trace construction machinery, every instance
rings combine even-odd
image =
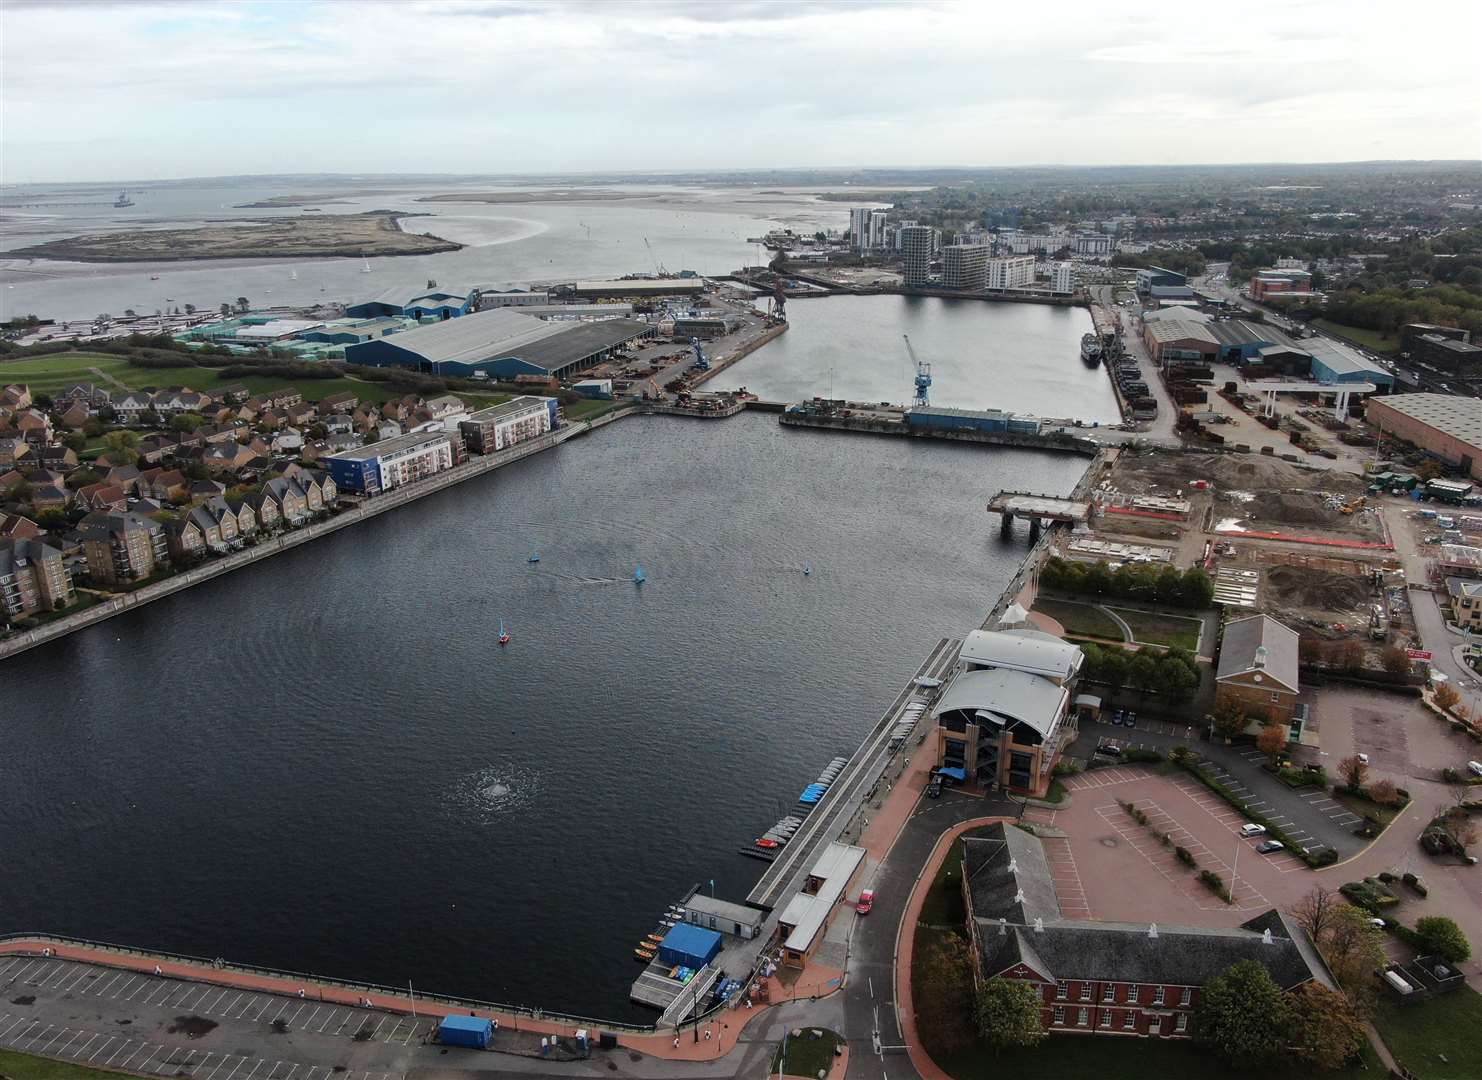
[[[920,361],[915,352],[908,335],[903,335],[909,358],[915,369],[914,384],[915,390],[914,405],[920,407],[927,406],[929,402],[929,390],[932,384],[930,365]]]
[[[777,321],[786,321],[785,309],[786,305],[785,282],[780,274],[774,274],[773,283],[773,292],[769,303],[768,318]]]
[[[1365,508],[1367,504],[1367,496],[1359,496],[1359,497],[1343,505],[1340,509],[1344,515],[1350,515]]]
[[[695,357],[694,369],[702,372],[710,370],[710,364],[698,337],[692,337],[690,341]]]

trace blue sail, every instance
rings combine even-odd
[[[633,577],[634,583],[641,585],[647,579],[640,565],[635,570]]]
[[[541,558],[538,551],[531,554],[528,559],[528,563],[539,563]]]

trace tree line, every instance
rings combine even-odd
[[[1113,571],[1106,561],[1087,563],[1069,560],[1056,556],[1045,561],[1040,570],[1039,584],[1046,589],[1076,594],[1122,598],[1191,609],[1206,609],[1213,600],[1214,590],[1212,579],[1201,567],[1194,567],[1184,570],[1168,565],[1132,564],[1124,563]]]

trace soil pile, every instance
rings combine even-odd
[[[1253,491],[1306,491],[1317,490],[1356,495],[1365,491],[1363,479],[1356,475],[1333,471],[1316,471],[1267,457],[1235,454],[1183,454],[1163,452],[1120,459],[1116,466],[1113,481],[1119,490],[1138,493],[1184,487],[1196,479],[1210,480],[1217,489]]]
[[[1302,525],[1321,525],[1333,522],[1337,515],[1335,511],[1327,507],[1322,496],[1300,491],[1269,492],[1258,495],[1245,509],[1246,517],[1256,522]]]
[[[1279,604],[1325,611],[1348,611],[1364,607],[1370,599],[1370,587],[1364,578],[1352,575],[1293,566],[1279,566],[1266,573],[1266,584]]]

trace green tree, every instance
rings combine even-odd
[[[918,1028],[923,1042],[931,1053],[949,1054],[966,1049],[973,1042],[973,1032],[968,1020],[973,1010],[973,983],[970,960],[970,945],[966,938],[954,934],[946,936],[927,950],[920,963],[920,982],[913,981]]]
[[[1419,919],[1415,927],[1420,943],[1421,950],[1426,953],[1437,955],[1454,964],[1464,963],[1471,955],[1470,945],[1464,933],[1455,921],[1445,916],[1429,916]]]
[[[87,440],[86,436],[80,432],[74,432],[66,435],[62,438],[63,445],[75,452],[80,452],[85,448]]]
[[[1274,1058],[1283,1049],[1292,1025],[1292,1010],[1286,995],[1275,983],[1264,966],[1253,960],[1245,960],[1234,965],[1206,983],[1196,1018],[1196,1029],[1201,1039],[1211,1044],[1229,1061],[1242,1064],[1254,1064]]]
[[[1235,738],[1244,732],[1247,722],[1244,708],[1238,701],[1230,700],[1225,705],[1218,707],[1214,715],[1214,726],[1216,733],[1226,738]]]
[[[1172,565],[1164,565],[1158,572],[1155,588],[1155,598],[1161,603],[1180,605],[1185,601],[1184,576],[1182,572]]]
[[[1213,581],[1201,567],[1194,567],[1184,571],[1181,592],[1183,606],[1193,609],[1207,609],[1213,601],[1214,591]]]
[[[47,530],[64,528],[68,523],[68,515],[64,509],[53,507],[39,512],[35,518],[38,525]]]
[[[1267,723],[1261,729],[1257,736],[1256,745],[1258,750],[1267,755],[1274,761],[1286,746],[1288,741],[1288,729],[1278,723]]]
[[[1159,659],[1157,667],[1157,688],[1166,695],[1171,704],[1179,704],[1187,700],[1199,685],[1197,670],[1192,666],[1171,655],[1166,655]]]
[[[1081,590],[1099,596],[1107,594],[1110,590],[1112,585],[1112,578],[1110,570],[1105,562],[1101,561],[1086,567]]]
[[[1300,987],[1292,996],[1292,1038],[1298,1057],[1321,1069],[1335,1070],[1341,1067],[1358,1052],[1365,1039],[1366,1016],[1342,991],[1330,989],[1313,981]]]
[[[1158,689],[1159,658],[1147,649],[1143,649],[1133,655],[1128,665],[1126,682],[1137,689],[1145,691]]]
[[[104,426],[100,419],[96,417],[90,417],[83,423],[82,432],[86,438],[97,438],[104,432]]]
[[[993,978],[985,981],[978,991],[976,1005],[976,1022],[978,1033],[985,1042],[997,1049],[1035,1046],[1047,1036],[1042,1022],[1040,997],[1032,984],[1017,980]]]
[[[90,467],[85,466],[75,470],[67,476],[65,482],[68,487],[77,490],[88,485],[100,482],[103,478],[102,474]]]
[[[199,413],[187,412],[177,414],[171,418],[170,425],[174,430],[182,432],[192,432],[198,429],[205,420]]]

